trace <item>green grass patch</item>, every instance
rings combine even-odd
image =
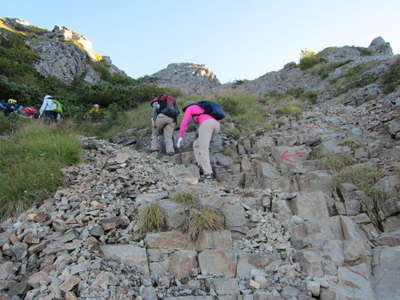
[[[49,127],[36,120],[30,120],[30,122],[21,128],[6,142],[0,142],[0,191],[1,189],[0,199],[1,217],[11,214],[17,210],[24,209],[39,201],[44,199],[53,193],[58,187],[62,185],[62,176],[60,169],[63,167],[74,164],[80,161],[80,147],[78,142],[61,126]]]

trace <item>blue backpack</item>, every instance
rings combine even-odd
[[[221,120],[225,118],[225,115],[223,111],[219,105],[213,102],[209,101],[200,101],[197,105],[204,109],[204,113],[202,114],[206,114],[211,116],[217,120]]]

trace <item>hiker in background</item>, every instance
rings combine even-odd
[[[5,116],[9,116],[12,113],[17,111],[17,110],[22,106],[17,103],[17,100],[13,99],[9,99],[8,102],[4,103],[0,103],[0,110],[2,110]]]
[[[49,124],[55,122],[57,122],[61,117],[62,109],[62,107],[61,103],[57,100],[53,99],[51,95],[46,95],[43,100],[43,102],[39,110],[39,118],[43,118],[44,123]]]
[[[199,124],[198,131],[198,136],[193,145],[194,153],[197,164],[200,170],[201,179],[215,179],[215,175],[213,172],[210,161],[209,147],[212,137],[220,131],[220,121],[225,117],[221,108],[215,103],[208,101],[202,101],[198,103],[189,102],[185,103],[184,111],[184,115],[180,125],[179,136],[177,144],[177,148],[181,147],[183,143],[183,139],[187,124],[192,120],[197,124]]]
[[[103,115],[102,110],[101,112],[99,104],[94,104],[92,108],[88,111],[86,116],[85,117],[90,119],[92,121],[98,121],[102,119]]]
[[[92,108],[88,111],[89,114],[94,113],[100,113],[100,106],[98,104],[94,104]]]
[[[160,151],[160,145],[159,136],[163,134],[166,151],[167,155],[172,155],[176,152],[174,151],[173,138],[173,134],[179,113],[179,110],[176,104],[176,100],[172,96],[164,95],[159,95],[161,96],[151,99],[151,126],[152,130],[151,143],[151,151]]]

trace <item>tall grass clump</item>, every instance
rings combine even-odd
[[[192,240],[196,240],[201,232],[206,231],[215,231],[224,228],[224,216],[216,209],[209,206],[205,206],[200,209],[194,208],[190,209],[183,228],[184,231],[187,232]]]
[[[32,119],[28,124],[18,129],[16,133],[6,142],[0,142],[0,211],[0,218],[19,210],[24,209],[39,201],[44,199],[54,192],[58,187],[62,185],[62,176],[60,168],[80,162],[80,148],[79,144],[70,134],[66,134],[63,127],[49,127]]]
[[[139,217],[139,227],[140,231],[144,233],[154,231],[159,231],[164,230],[167,226],[166,220],[166,216],[165,212],[159,204],[155,203],[150,203],[140,212]]]
[[[333,182],[335,188],[341,183],[351,183],[357,186],[369,196],[375,200],[379,200],[385,197],[384,192],[378,189],[374,185],[383,177],[383,173],[375,167],[350,167],[343,170],[336,175]]]

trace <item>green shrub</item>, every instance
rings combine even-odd
[[[399,58],[387,69],[389,70],[385,71],[382,77],[382,86],[384,93],[389,93],[393,92],[396,88],[396,87],[400,85],[400,60]]]
[[[356,48],[360,53],[361,56],[368,56],[372,55],[372,51],[368,48],[364,47],[356,47]]]
[[[275,110],[275,114],[279,117],[284,116],[294,116],[296,117],[302,114],[303,111],[302,106],[303,108],[303,104],[301,101],[297,101],[295,100],[281,106]]]
[[[331,72],[338,68],[351,62],[351,60],[345,60],[347,61],[335,62],[331,62],[321,63],[316,65],[310,69],[310,73],[318,76],[322,79],[324,79],[328,77]]]
[[[318,95],[317,91],[312,90],[308,90],[306,91],[305,91],[303,95],[307,101],[308,103],[312,104],[316,104],[317,102]]]
[[[296,63],[292,61],[293,62],[290,62],[284,65],[284,69],[292,69],[297,67],[297,64]]]
[[[319,56],[315,55],[310,55],[312,56],[306,56],[300,59],[300,61],[299,66],[302,71],[309,69],[314,66],[322,62],[323,61]]]
[[[0,216],[4,216],[14,212],[17,209],[25,209],[34,203],[44,199],[56,190],[58,186],[62,185],[62,175],[60,171],[62,167],[77,163],[80,159],[80,147],[78,142],[61,126],[52,127],[44,126],[40,121],[34,120],[29,120],[26,125],[21,128],[6,142],[0,143],[0,190],[2,191],[0,195],[0,205],[1,211]]]
[[[232,88],[236,88],[241,85],[250,81],[245,79],[243,80],[235,80],[232,84]]]

